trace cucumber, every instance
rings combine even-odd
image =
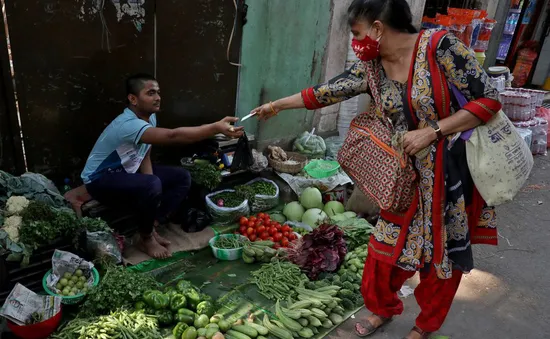
[[[232,327],[232,330],[242,333],[252,338],[256,338],[258,336],[258,332],[254,327],[246,325],[236,325]]]
[[[255,262],[255,260],[254,256],[250,256],[243,252],[242,257],[244,262],[248,264],[251,264]]]
[[[250,323],[245,324],[255,329],[258,333],[259,335],[264,336],[268,335],[269,333],[268,329],[265,327],[261,325],[254,323],[250,322]]]
[[[232,329],[228,331],[227,332],[226,336],[227,335],[231,336],[232,338],[239,339],[252,339],[251,337],[247,335]]]
[[[251,247],[247,246],[246,245],[243,249],[243,254],[245,254],[250,257],[254,257],[256,253]]]
[[[297,320],[299,321],[298,322],[303,326],[304,326],[304,327],[309,325],[309,321],[305,318],[301,318]]]

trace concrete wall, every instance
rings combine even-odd
[[[237,116],[243,117],[260,104],[296,93],[302,89],[328,80],[344,71],[349,45],[349,29],[346,18],[346,11],[352,0],[303,0],[299,1],[277,0],[248,0],[248,23],[244,26],[241,59],[237,105]],[[285,147],[298,134],[313,127],[321,133],[335,131],[340,104],[312,112],[301,110],[286,111],[266,122],[259,122],[255,119],[250,119],[243,123],[248,133],[255,135],[260,149],[274,142]],[[426,0],[408,0],[414,17],[414,24],[419,28]],[[361,106],[367,105],[363,98]]]
[[[241,63],[237,104],[237,116],[244,116],[260,104],[296,93],[302,89],[323,81],[323,68],[327,61],[327,46],[332,13],[332,0],[315,0],[299,1],[277,0],[254,0],[247,2],[248,6],[247,23],[244,27],[242,44]],[[256,135],[260,147],[285,140],[292,140],[298,134],[311,128],[315,113],[305,110],[284,111],[280,116],[273,118],[266,122],[259,122],[254,118],[243,123],[249,133]]]

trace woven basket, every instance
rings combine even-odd
[[[291,164],[272,159],[270,156],[268,157],[269,165],[275,170],[279,172],[291,174],[295,174],[301,172],[307,163],[307,157],[301,154],[292,152],[287,152],[288,160],[292,160],[297,162],[297,164]]]

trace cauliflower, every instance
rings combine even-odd
[[[12,196],[7,200],[6,207],[6,211],[7,215],[18,215],[28,206],[30,202],[28,199],[23,196]]]
[[[22,218],[19,216],[16,215],[8,217],[6,220],[5,218],[4,224],[2,229],[7,233],[10,239],[14,242],[19,242],[19,230],[22,224]]]

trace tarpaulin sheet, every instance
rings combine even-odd
[[[157,280],[168,285],[174,284],[181,279],[189,280],[195,285],[201,288],[203,292],[220,301],[220,311],[226,319],[234,315],[248,316],[252,313],[263,318],[263,312],[274,316],[274,302],[266,298],[260,294],[255,284],[249,282],[250,272],[258,269],[261,264],[246,264],[242,260],[230,261],[218,261],[213,255],[209,248],[189,255],[181,260],[170,265],[150,271]],[[322,338],[332,331],[336,326],[330,329],[318,328],[321,332],[313,338]],[[348,318],[363,307],[359,308],[345,314],[344,319]]]

